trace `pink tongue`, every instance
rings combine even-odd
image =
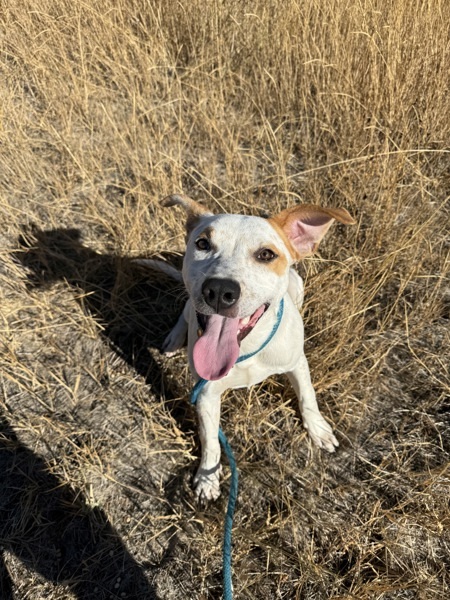
[[[239,324],[239,318],[227,318],[216,314],[209,317],[206,330],[203,334],[196,342],[193,349],[193,358],[195,369],[200,377],[207,380],[216,380],[226,376],[234,365],[239,355],[239,345],[237,339],[237,335]]]

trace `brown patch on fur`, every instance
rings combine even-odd
[[[302,217],[306,217],[312,213],[316,214],[320,213],[344,224],[355,224],[355,220],[351,216],[345,208],[334,208],[322,207],[310,204],[303,204],[301,205],[297,205],[285,210],[268,220],[271,221],[275,221],[283,230],[288,223],[294,219],[297,219]]]
[[[203,230],[196,236],[196,239],[201,238],[206,238],[211,244],[211,246],[214,246],[212,240],[214,231],[215,231],[213,227],[212,226],[208,226]]]
[[[198,234],[198,237],[202,237],[202,236],[206,237],[209,241],[211,241],[214,231],[214,227],[210,226],[208,226]]]
[[[288,261],[284,253],[277,248],[276,246],[272,245],[268,245],[266,249],[269,249],[277,255],[277,258],[266,263],[265,264],[266,267],[276,273],[277,275],[282,276],[286,272],[288,265]]]
[[[287,209],[267,220],[283,238],[287,242],[287,246],[294,260],[298,260],[312,253],[309,252],[305,254],[299,253],[289,239],[288,233],[292,221],[295,221],[308,218],[309,215],[317,217],[318,214],[329,220],[329,224],[323,232],[322,238],[334,220],[338,221],[345,224],[355,224],[355,220],[351,216],[345,208],[334,208],[322,207],[310,204],[302,204]],[[314,245],[313,252],[316,250],[320,242],[320,240]]]
[[[269,224],[272,226],[283,241],[293,260],[298,260],[298,256],[296,251],[282,227],[278,223],[275,216],[268,219]]]

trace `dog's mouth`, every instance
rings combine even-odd
[[[236,362],[239,356],[239,347],[242,340],[251,332],[267,309],[270,304],[263,304],[250,316],[243,318],[228,318],[218,314],[208,315],[197,313],[198,329],[198,340],[194,343],[193,354],[194,366],[199,376],[207,380],[217,380],[226,376]]]

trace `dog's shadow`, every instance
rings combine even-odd
[[[157,598],[156,592],[147,581],[143,569],[133,558],[101,509],[90,507],[80,491],[75,491],[50,473],[45,461],[20,442],[4,416],[0,418],[0,530],[1,550],[11,551],[27,565],[52,582],[67,584],[79,600],[110,598],[148,599]],[[103,327],[103,335],[117,353],[146,379],[155,395],[174,400],[184,395],[182,386],[178,386],[175,378],[165,379],[160,368],[161,363],[156,352],[181,310],[183,299],[183,287],[165,276],[148,273],[130,259],[109,254],[101,254],[83,245],[80,231],[76,229],[61,229],[41,230],[28,227],[21,236],[15,256],[27,269],[28,287],[33,290],[44,289],[58,281],[66,281],[76,293],[74,297]],[[192,431],[191,416],[188,403],[175,401],[168,404],[180,427]],[[7,600],[13,599],[13,587],[6,565],[0,560],[0,598]],[[179,255],[166,256],[175,266],[182,261]]]
[[[19,249],[14,256],[27,268],[28,288],[43,289],[58,281],[65,281],[77,292],[76,296],[86,312],[92,315],[103,327],[102,335],[122,358],[143,376],[157,396],[164,394],[165,399],[179,397],[178,390],[172,390],[173,382],[164,381],[158,353],[151,350],[159,350],[165,337],[181,312],[186,295],[182,284],[161,273],[140,266],[137,260],[112,254],[101,254],[82,244],[80,229],[60,229],[42,230],[32,227],[26,229],[19,239]],[[181,267],[182,257],[174,253],[162,253],[157,258],[166,260],[176,267]]]

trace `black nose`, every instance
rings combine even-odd
[[[229,279],[210,278],[205,281],[202,286],[202,293],[206,303],[218,312],[231,307],[236,303],[240,296],[241,291],[239,283],[233,280]]]

